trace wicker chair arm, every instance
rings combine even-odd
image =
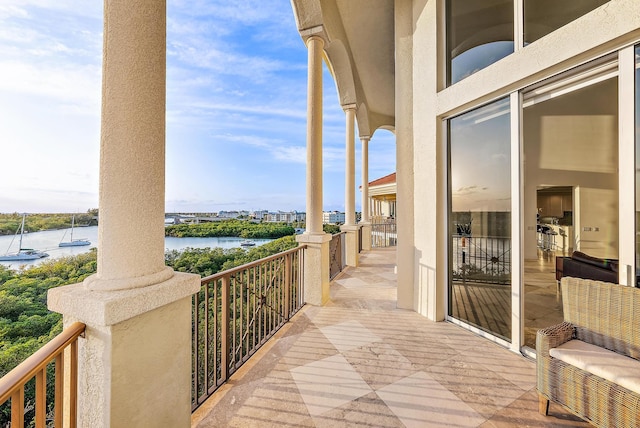
[[[538,330],[536,340],[536,347],[538,358],[549,355],[549,350],[569,341],[570,340],[575,337],[575,327],[570,323],[566,321],[540,330]]]

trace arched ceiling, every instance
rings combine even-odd
[[[376,129],[381,128],[389,129],[395,127],[394,1],[392,0],[291,0],[299,31],[304,40],[312,32],[319,31],[318,27],[322,27],[320,33],[325,40],[325,53],[338,88],[339,98],[342,105],[356,104],[358,108],[357,112],[358,128],[361,136],[371,136]]]

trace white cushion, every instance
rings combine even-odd
[[[551,356],[588,372],[617,384],[634,392],[640,394],[640,361],[634,359],[614,352],[601,347],[577,340],[571,340],[556,348],[552,348],[549,352]]]

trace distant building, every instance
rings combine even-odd
[[[369,183],[369,212],[374,222],[383,219],[396,217],[396,194],[397,190],[396,177],[396,172],[370,182]]]
[[[231,219],[235,219],[239,217],[240,217],[241,213],[237,211],[221,211],[217,213],[219,218]]]
[[[326,224],[343,224],[345,221],[345,212],[331,211],[329,212],[323,212],[323,223]]]
[[[307,214],[295,211],[287,212],[280,211],[268,213],[265,221],[270,222],[281,222],[285,223],[304,222],[306,219],[306,215]]]
[[[266,221],[267,217],[270,213],[266,210],[257,210],[250,213],[249,216],[250,217],[256,220],[265,221]]]

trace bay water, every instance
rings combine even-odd
[[[26,267],[38,265],[48,260],[85,253],[96,247],[98,240],[98,227],[93,225],[88,227],[75,227],[73,233],[73,239],[88,239],[92,245],[75,247],[57,247],[61,241],[69,241],[71,229],[52,230],[26,233],[23,236],[22,248],[30,248],[48,253],[51,256],[33,261],[22,261],[0,262],[1,265],[15,269],[22,266]],[[213,237],[201,238],[187,237],[183,238],[171,237],[165,237],[165,250],[182,250],[186,248],[211,248],[216,247],[228,249],[233,248],[240,248],[244,238],[232,237]],[[0,255],[18,251],[19,241],[19,235],[5,235],[0,237]],[[272,241],[272,239],[251,239],[257,246]]]

